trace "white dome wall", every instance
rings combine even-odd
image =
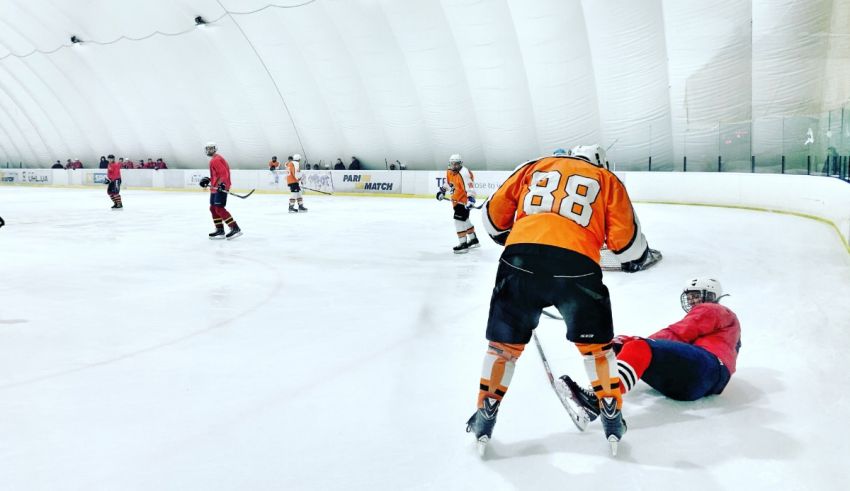
[[[750,144],[749,137],[752,101],[751,5],[750,1],[732,0],[701,3],[664,0],[664,13],[666,36],[669,59],[673,162],[673,168],[682,169],[684,164],[683,156],[688,155],[688,170],[715,170],[717,155],[723,155],[727,165],[749,166]],[[734,132],[743,122],[747,133]]]
[[[807,153],[822,157],[829,144],[850,152],[850,114],[841,114],[850,97],[850,0],[777,1],[765,0],[720,0],[709,6],[700,1],[646,0],[482,0],[328,0],[285,2],[293,8],[268,5],[266,1],[157,0],[141,3],[57,0],[0,0],[0,161],[47,167],[55,160],[79,157],[91,166],[107,152],[133,159],[162,157],[176,166],[204,166],[203,143],[214,139],[234,167],[262,168],[271,155],[306,154],[312,163],[356,156],[373,169],[398,159],[412,168],[443,169],[448,155],[459,152],[473,168],[505,169],[558,147],[594,142],[612,146],[608,156],[621,169],[645,169],[651,154],[654,169],[680,169],[687,154],[689,170],[714,170],[718,153],[731,169],[747,170],[751,151],[761,168],[776,169],[783,153],[798,166]],[[815,134],[815,145],[803,146],[809,126]],[[211,24],[195,28],[194,16],[201,15]],[[72,33],[84,41],[70,46]]]
[[[596,81],[600,117],[602,142],[606,147],[612,145],[608,153],[609,160],[616,162],[619,168],[647,168],[650,149],[655,163],[671,162],[672,158],[669,86],[663,12],[660,0],[644,1],[617,0],[609,2],[583,2],[585,18]]]
[[[829,37],[822,34],[828,32],[832,0],[813,0],[805,2],[783,1],[753,2],[753,97],[752,101],[753,125],[752,136],[753,152],[760,167],[779,168],[781,154],[801,151],[806,138],[806,128],[815,125],[807,117],[817,116],[820,111],[826,73],[824,69]]]
[[[486,168],[486,161],[478,128],[477,118],[467,77],[455,38],[441,4],[430,0],[414,0],[403,2],[388,2],[384,5],[390,28],[406,60],[406,67],[412,81],[425,128],[428,145],[420,158],[425,161],[419,168],[431,168],[444,169],[451,153],[460,153],[468,164],[476,168]]]
[[[526,75],[538,142],[537,154],[549,153],[558,147],[569,148],[579,142],[598,142],[601,137],[594,64],[590,51],[589,40],[583,19],[584,14],[580,0],[550,0],[531,3],[519,0],[511,0],[510,5]]]

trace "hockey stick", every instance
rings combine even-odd
[[[559,320],[565,320],[560,315],[554,314],[549,312],[544,309],[543,311],[542,309],[542,314],[552,319]]]
[[[252,195],[254,193],[255,189],[252,189],[250,192],[244,195],[241,195],[228,190],[228,194],[235,196],[242,199],[245,199]]]
[[[534,340],[551,386],[567,412],[571,420],[580,431],[584,431],[589,424],[589,420],[585,417],[581,416],[567,401],[568,397],[565,393],[559,390],[557,386],[541,344],[535,331],[532,331],[532,336]]]
[[[470,208],[476,209],[480,209],[484,206],[485,202],[482,202],[482,203],[476,206],[477,205],[472,205],[468,207]],[[449,198],[441,198],[440,201],[451,201],[451,199]]]
[[[330,192],[326,192],[304,186],[304,189],[311,191],[316,192],[327,195],[332,195],[334,194]]]

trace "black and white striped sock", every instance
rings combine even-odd
[[[636,384],[638,380],[636,373],[633,367],[626,362],[618,359],[617,364],[618,372],[623,389],[623,393],[630,391]]]

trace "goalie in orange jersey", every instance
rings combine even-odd
[[[474,434],[482,454],[491,436],[500,404],[508,388],[515,364],[532,336],[544,307],[555,306],[566,323],[568,340],[575,343],[583,357],[586,370],[599,401],[602,423],[613,454],[627,429],[621,411],[622,402],[615,354],[612,350],[613,326],[609,292],[603,283],[599,259],[603,242],[624,265],[641,265],[651,260],[648,246],[624,185],[607,168],[605,150],[598,145],[576,147],[570,155],[547,156],[521,164],[485,203],[484,226],[493,240],[504,246],[491,299],[486,336],[489,343],[483,366],[478,397],[478,408],[467,423],[467,431]]]
[[[453,248],[455,254],[467,253],[469,249],[479,247],[480,243],[476,236],[474,227],[469,219],[470,209],[475,204],[474,176],[471,171],[463,166],[462,157],[458,154],[450,155],[446,177],[446,182],[440,189],[436,195],[438,201],[444,200],[449,191],[454,213],[453,216],[459,244]]]

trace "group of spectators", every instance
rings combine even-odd
[[[135,161],[121,157],[117,160],[121,169],[153,169],[155,170],[168,169],[166,162],[161,158],[154,160],[150,158]],[[335,165],[333,167],[334,170],[362,170],[363,168],[359,160],[356,156],[352,156],[347,168],[341,158],[337,158]],[[67,159],[66,164],[62,164],[58,159],[52,167],[54,169],[81,169],[85,167],[79,159]],[[106,169],[109,164],[105,156],[100,156],[99,169]],[[389,170],[404,169],[404,166],[397,160],[389,166]],[[305,170],[321,169],[320,164],[312,164],[307,163],[304,167]]]
[[[354,156],[351,157],[351,162],[347,168],[349,170],[362,170],[363,168],[359,160]],[[305,163],[302,170],[322,170],[321,162],[316,164]],[[269,169],[273,171],[279,169],[280,164],[274,155],[269,163]],[[346,167],[341,158],[338,158],[336,163],[333,168],[335,170],[346,170]],[[324,169],[330,169],[329,165],[325,165]],[[288,160],[292,161],[292,156],[288,156]],[[393,164],[392,170],[395,168],[395,164]]]
[[[145,159],[141,159],[137,162],[135,162],[131,159],[126,159],[120,156],[118,163],[121,169],[150,169],[157,170],[168,169],[167,165],[162,158],[159,158],[155,161],[149,157],[146,162]],[[108,162],[105,156],[101,156],[99,166],[99,168],[104,169],[108,167]]]
[[[351,156],[351,161],[348,167],[348,170],[361,170],[362,168],[359,160],[355,156]],[[345,164],[343,163],[341,158],[338,158],[336,163],[334,166],[334,170],[345,170],[346,168]]]
[[[130,159],[126,159],[122,157],[118,161],[121,169],[154,169],[154,170],[169,169],[165,161],[159,157],[155,162],[152,158],[144,159],[139,159],[138,163]],[[56,169],[83,169],[85,165],[78,159],[67,159],[65,166],[58,160],[53,164],[51,168]],[[105,156],[101,156],[98,168],[105,169],[108,167],[108,162]]]
[[[67,159],[65,166],[58,160],[53,164],[51,168],[56,169],[80,169],[84,168],[83,163],[78,159]]]

